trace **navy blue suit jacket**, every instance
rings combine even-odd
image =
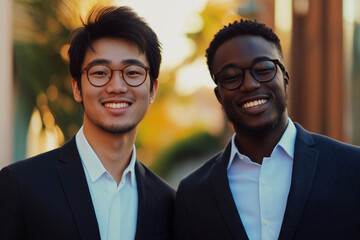
[[[296,123],[297,132],[293,164],[292,179],[279,239],[283,240],[296,239],[300,240],[323,239],[360,239],[360,148],[341,143],[326,137],[308,132]],[[215,156],[197,170],[181,181],[178,189],[175,206],[174,239],[185,240],[191,239],[196,240],[222,240],[233,239],[240,240],[248,238],[232,196],[227,176],[227,164],[229,159],[231,144],[228,144],[224,151]]]
[[[74,137],[62,147],[26,160],[15,163],[2,169],[0,173],[0,240],[76,240],[80,239],[87,240],[100,240],[99,228],[82,164],[76,145]],[[171,239],[175,191],[137,160],[135,170],[138,189],[138,211],[136,233],[135,239],[139,240],[156,239]]]

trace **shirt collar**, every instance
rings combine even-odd
[[[279,142],[275,148],[279,146],[287,153],[287,155],[293,159],[294,157],[294,152],[296,135],[297,131],[295,126],[291,119],[289,118],[287,119],[289,119],[287,128],[286,129],[284,133]]]
[[[284,150],[291,159],[293,159],[294,155],[294,149],[297,130],[294,124],[290,118],[288,118],[288,125],[286,129],[278,143],[275,147],[273,151],[273,153],[280,147]],[[227,168],[228,170],[231,165],[236,157],[242,156],[246,157],[242,159],[248,159],[247,157],[239,152],[235,144],[235,138],[236,134],[234,134],[231,140],[231,150],[229,162]]]
[[[109,172],[105,168],[95,152],[87,140],[83,132],[83,127],[81,127],[76,135],[76,145],[84,167],[89,174],[91,181],[94,182],[98,180],[104,173],[108,173],[111,176]],[[128,175],[130,174],[130,183],[133,187],[135,183],[135,171],[136,153],[136,149],[134,144],[133,146],[133,151],[131,159],[129,164],[125,170],[124,170],[121,182],[124,182]]]

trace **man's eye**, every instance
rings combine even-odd
[[[126,75],[131,75],[129,76],[134,75],[140,75],[142,74],[136,71],[130,71],[126,73],[128,74]]]
[[[235,83],[237,83],[242,80],[241,76],[237,75],[234,75],[230,76],[225,77],[227,78],[220,79],[220,82],[224,85],[231,85]]]
[[[225,80],[229,79],[238,78],[240,74],[241,75],[239,71],[237,69],[229,68],[224,70],[219,74],[219,78]]]
[[[98,71],[91,73],[91,75],[98,76],[106,76],[107,75],[106,72],[101,71]]]
[[[257,74],[262,75],[271,74],[275,71],[274,70],[273,68],[263,68],[261,69],[254,69],[254,73]]]
[[[223,76],[221,77],[222,81],[233,81],[239,78],[237,77],[239,76],[233,75],[225,75],[227,76]]]

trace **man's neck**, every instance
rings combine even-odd
[[[287,117],[285,122],[280,123],[274,128],[268,131],[257,132],[243,131],[235,128],[236,132],[235,143],[240,153],[241,153],[249,157],[252,161],[257,163],[262,164],[263,158],[266,157],[270,157],[273,150],[277,144],[280,140],[285,131],[288,124]]]
[[[92,126],[88,125],[84,123],[83,129],[84,135],[92,148],[102,163],[105,168],[112,176],[116,181],[119,185],[124,171],[129,164],[131,159],[133,149],[133,145],[135,141],[136,133],[136,127],[128,132],[119,134],[115,134],[107,132],[99,128]]]

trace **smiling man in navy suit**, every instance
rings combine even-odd
[[[11,165],[2,169],[0,173],[0,240],[7,240],[97,240],[170,239],[172,226],[175,191],[137,160],[134,144],[138,125],[146,114],[149,104],[153,102],[158,85],[158,78],[161,59],[160,44],[156,35],[148,25],[128,7],[101,7],[93,10],[84,25],[73,32],[69,50],[70,68],[73,92],[75,100],[83,105],[83,126],[73,138],[60,148]]]
[[[212,77],[216,84],[215,94],[229,120],[233,125],[235,133],[225,149],[183,180],[179,186],[176,200],[174,234],[175,239],[182,240],[192,239],[203,240],[249,239],[253,240],[296,239],[300,240],[319,239],[360,239],[360,148],[335,141],[327,137],[311,133],[305,130],[298,124],[292,122],[287,113],[286,104],[289,81],[289,74],[285,68],[280,41],[271,29],[256,21],[243,20],[227,25],[216,34],[207,51],[207,63]]]

